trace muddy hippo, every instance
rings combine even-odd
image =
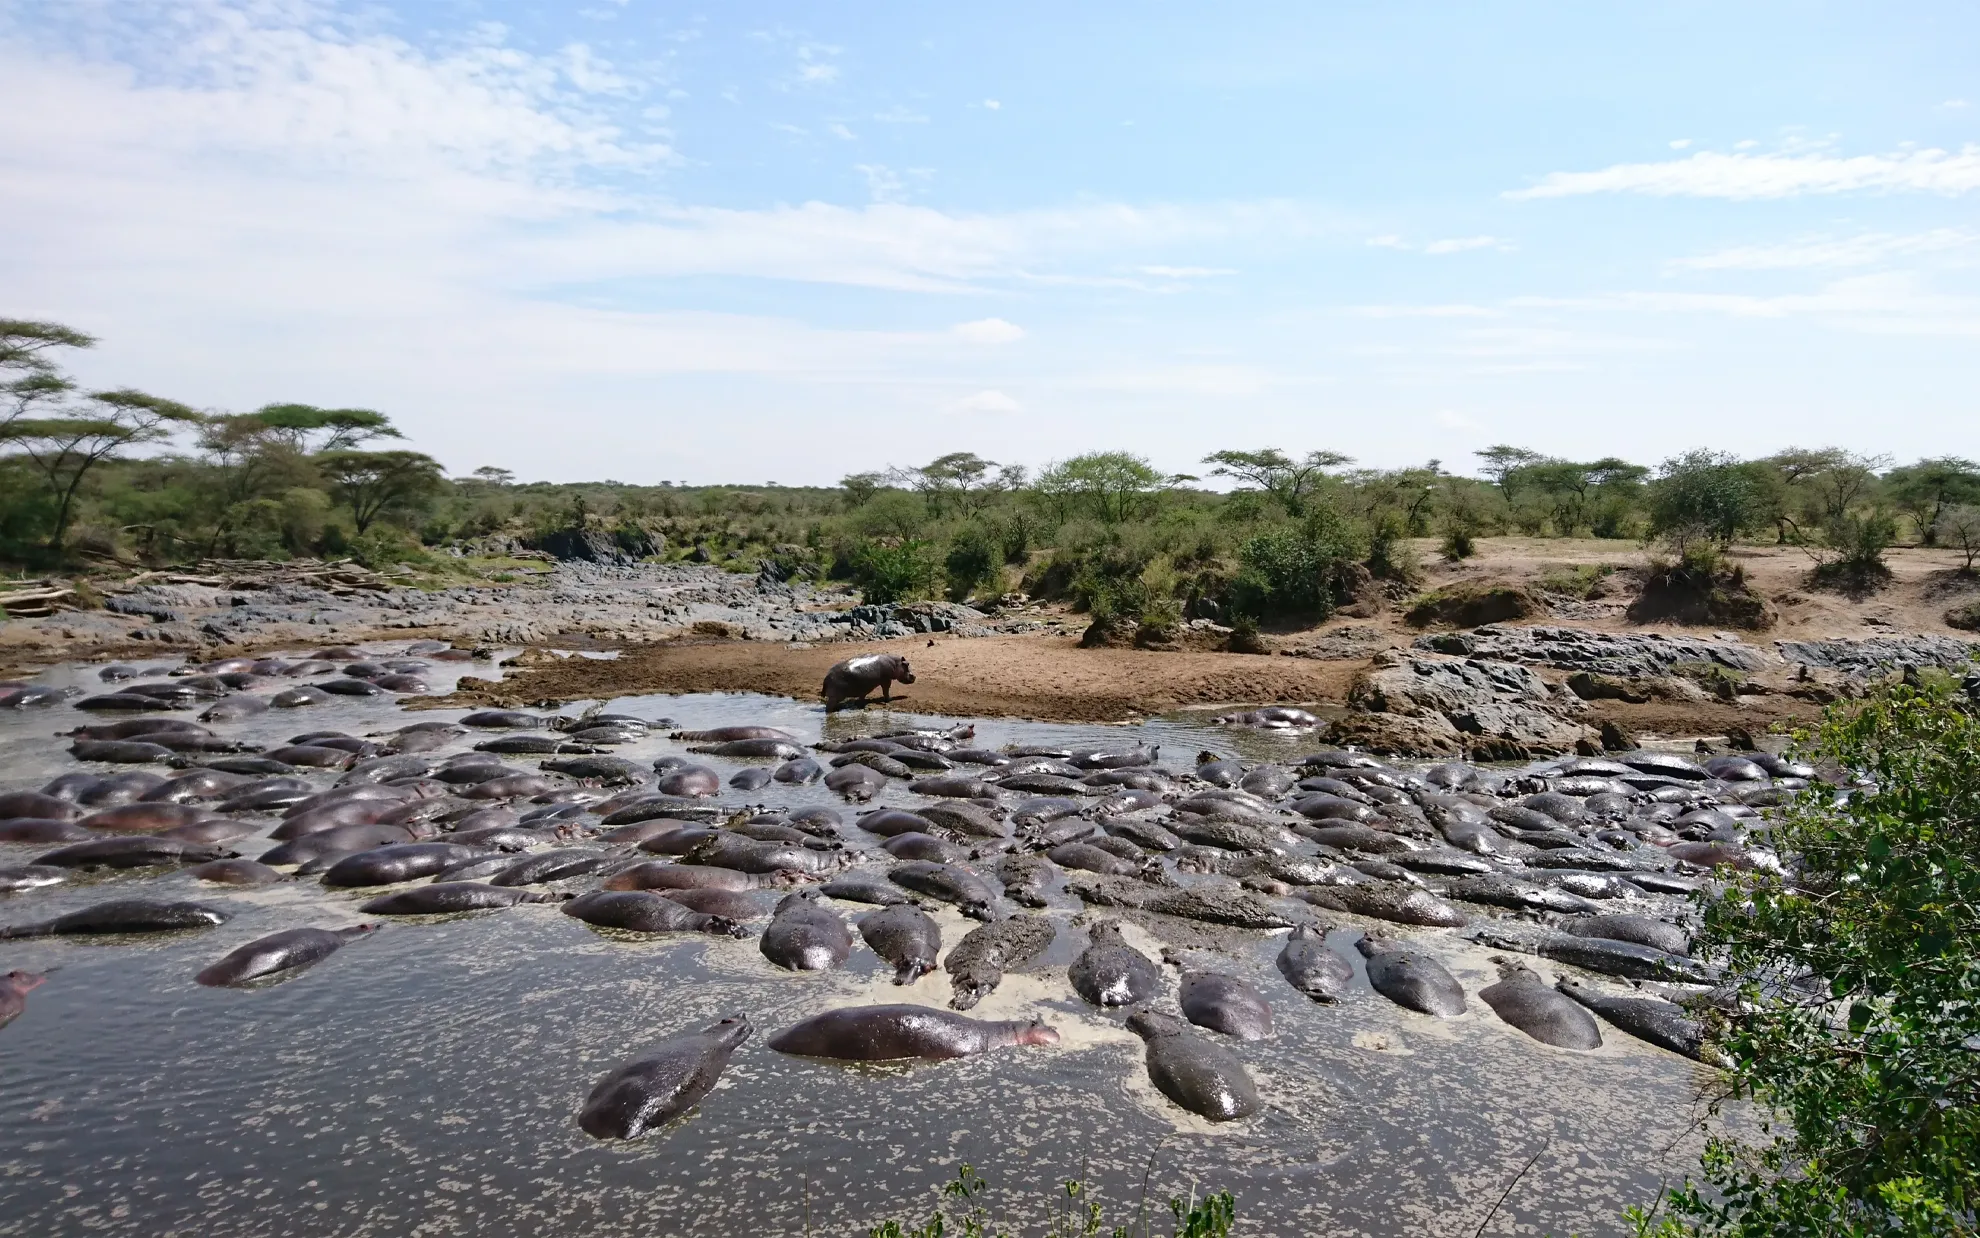
[[[1052,1046],[1060,1041],[1056,1030],[1038,1021],[983,1021],[929,1007],[906,1005],[879,1005],[836,1010],[801,1021],[768,1041],[773,1050],[794,1055],[857,1061],[879,1061],[908,1059],[947,1060],[1012,1046]]]
[[[1247,1041],[1268,1038],[1274,1030],[1270,1006],[1254,986],[1239,978],[1210,971],[1184,971],[1180,979],[1179,1002],[1183,1014],[1191,1023]]]
[[[662,1125],[690,1109],[712,1090],[735,1051],[753,1032],[747,1017],[738,1015],[724,1019],[700,1032],[673,1037],[611,1071],[594,1086],[578,1118],[581,1129],[596,1138],[632,1139]]]
[[[1118,922],[1102,921],[1089,928],[1089,944],[1069,967],[1069,980],[1080,996],[1093,1005],[1105,1008],[1138,1004],[1152,999],[1161,991],[1161,975],[1156,963],[1122,939]]]
[[[1330,1003],[1340,1000],[1349,989],[1353,976],[1352,967],[1346,959],[1327,945],[1323,933],[1307,926],[1294,927],[1277,959],[1278,968],[1292,986],[1316,1001]]]
[[[4,1027],[15,1019],[24,1011],[26,995],[42,984],[47,978],[41,974],[18,970],[13,970],[0,977],[0,1027]]]
[[[1252,1114],[1261,1106],[1255,1087],[1242,1063],[1229,1050],[1192,1033],[1180,1019],[1144,1009],[1127,1020],[1127,1028],[1145,1041],[1147,1071],[1157,1089],[1188,1111],[1214,1122],[1235,1120]]]
[[[1365,937],[1355,944],[1366,960],[1369,980],[1375,989],[1399,1005],[1427,1014],[1449,1017],[1462,1014],[1466,1003],[1462,987],[1439,962],[1419,950],[1381,938]]]
[[[745,935],[743,927],[726,918],[696,912],[679,903],[652,892],[643,891],[592,891],[563,905],[563,913],[599,927],[636,932],[700,932],[738,937]]]
[[[862,701],[877,687],[882,691],[882,702],[891,700],[891,687],[894,683],[913,684],[915,680],[907,659],[893,654],[870,654],[842,661],[831,667],[825,677],[822,691],[825,709],[830,713],[852,699]]]
[[[361,905],[363,913],[375,915],[429,915],[504,908],[520,904],[558,901],[565,896],[560,894],[501,887],[463,881],[421,886],[373,899]]]
[[[1543,1043],[1562,1048],[1588,1050],[1601,1047],[1602,1040],[1598,1025],[1590,1013],[1570,998],[1546,986],[1539,976],[1528,968],[1501,962],[1501,980],[1481,990],[1479,996],[1503,1021]]]
[[[1564,977],[1556,985],[1559,992],[1588,1008],[1628,1034],[1696,1060],[1702,1058],[1704,1033],[1701,1025],[1676,1004],[1657,999],[1639,996],[1613,996]]]
[[[760,938],[760,951],[771,963],[789,970],[808,971],[829,970],[844,963],[852,948],[851,935],[842,919],[818,905],[816,892],[807,890],[788,895],[778,903],[774,916]]]
[[[1042,916],[1020,915],[982,925],[968,933],[943,961],[944,969],[950,973],[953,991],[951,1007],[967,1011],[998,987],[1006,970],[1020,967],[1041,955],[1051,944],[1057,932],[1052,921]]]
[[[376,931],[377,925],[361,924],[337,930],[301,928],[274,933],[243,945],[201,971],[195,977],[198,984],[210,987],[234,987],[281,973],[293,973],[310,966],[338,950],[347,942]]]
[[[894,983],[898,985],[910,984],[935,970],[941,946],[941,932],[935,922],[918,907],[903,902],[863,916],[857,922],[861,934],[871,949],[896,968]]]

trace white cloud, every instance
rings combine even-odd
[[[989,318],[958,324],[951,329],[952,334],[970,343],[985,344],[1006,344],[1022,339],[1026,333],[1022,328],[1001,318]]]
[[[829,130],[834,136],[847,141],[856,140],[856,136],[844,123],[834,123],[830,125]]]
[[[1500,311],[1484,306],[1468,304],[1432,304],[1428,305],[1369,305],[1354,307],[1350,311],[1357,316],[1378,319],[1401,318],[1474,318],[1498,316]]]
[[[1009,414],[1021,412],[1023,407],[1018,401],[999,390],[984,390],[954,402],[951,406],[952,411],[964,413]]]
[[[1442,255],[1488,248],[1506,251],[1514,248],[1511,244],[1496,236],[1483,235],[1471,237],[1444,239],[1430,242],[1423,247],[1423,252],[1432,255]]]
[[[1741,319],[1776,320],[1810,316],[1840,328],[1879,334],[1980,337],[1980,298],[1942,294],[1930,289],[1911,273],[1894,272],[1851,277],[1831,282],[1816,292],[1766,296],[1741,294],[1654,292],[1632,291],[1582,298],[1521,297],[1507,302],[1513,307],[1532,308],[1717,314]]]
[[[1971,106],[1968,100],[1961,98],[1952,98],[1942,102],[1938,107],[1945,110],[1962,110]]]
[[[1701,151],[1684,159],[1655,163],[1620,164],[1595,172],[1552,172],[1527,189],[1506,192],[1505,197],[1516,199],[1552,198],[1603,193],[1630,193],[1743,200],[1864,191],[1933,193],[1950,197],[1980,189],[1980,146],[1968,145],[1953,153],[1940,149],[1903,149],[1883,155],[1841,156],[1823,150],[1752,155]]]
[[[1470,415],[1451,409],[1442,409],[1433,414],[1433,420],[1438,427],[1445,429],[1467,431],[1483,431],[1483,425]]]
[[[1682,150],[1686,149],[1692,145],[1692,139],[1677,139],[1669,142],[1669,147],[1674,150]]]
[[[1143,265],[1135,268],[1139,273],[1159,278],[1170,279],[1184,279],[1226,276],[1238,274],[1235,269],[1229,268],[1159,265]]]
[[[1980,232],[1961,228],[1941,228],[1913,234],[1865,233],[1843,237],[1818,235],[1778,244],[1735,247],[1668,263],[1675,270],[1766,270],[1866,266],[1915,255],[1967,249],[1980,243]]]
[[[836,82],[840,75],[840,68],[828,58],[839,55],[842,49],[835,46],[813,43],[802,43],[797,47],[796,52],[798,62],[795,75],[795,83],[804,86],[824,86]]]
[[[1000,109],[1002,105],[1000,101],[995,99],[984,99],[982,105],[985,109],[995,111]]]
[[[897,203],[903,195],[904,181],[900,176],[885,165],[875,164],[858,164],[853,167],[866,178],[870,200],[876,203]]]
[[[929,116],[901,106],[897,106],[871,116],[875,122],[894,124],[928,124]]]
[[[1382,234],[1367,239],[1364,243],[1369,247],[1386,248],[1401,250],[1407,250],[1411,246],[1396,234]]]

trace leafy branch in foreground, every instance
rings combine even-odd
[[[1668,1192],[1655,1210],[1632,1214],[1639,1236],[1875,1235],[1980,1233],[1980,876],[1980,714],[1951,677],[1936,676],[1916,686],[1891,685],[1857,707],[1834,707],[1812,739],[1812,754],[1864,780],[1847,799],[1805,795],[1784,812],[1772,831],[1786,874],[1747,873],[1705,904],[1701,948],[1723,953],[1741,983],[1716,1035],[1733,1097],[1756,1102],[1765,1143],[1719,1135],[1709,1140],[1702,1158],[1703,1181]]]
[[[943,1201],[926,1222],[914,1227],[892,1219],[870,1229],[867,1238],[1014,1238],[1012,1231],[996,1226],[982,1200],[989,1184],[967,1163],[960,1168],[956,1179],[942,1187]],[[1193,1187],[1188,1199],[1173,1197],[1167,1202],[1174,1221],[1173,1238],[1228,1238],[1235,1219],[1235,1200],[1229,1192],[1214,1193],[1197,1201]],[[1096,1238],[1103,1233],[1104,1215],[1099,1203],[1091,1199],[1085,1182],[1075,1179],[1064,1182],[1064,1198],[1056,1198],[1050,1225],[1043,1238]],[[1134,1221],[1104,1231],[1106,1238],[1153,1238],[1154,1231],[1144,1208]]]

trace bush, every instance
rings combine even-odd
[[[949,595],[953,601],[964,602],[973,592],[997,577],[1000,555],[986,531],[975,522],[963,526],[950,541],[944,565]]]
[[[1447,625],[1461,628],[1544,615],[1547,607],[1525,589],[1517,586],[1469,583],[1455,585],[1424,595],[1415,601],[1405,614],[1405,620],[1413,626]]]
[[[1703,897],[1698,952],[1724,955],[1735,994],[1721,1006],[1712,1038],[1726,1066],[1730,1098],[1756,1102],[1770,1114],[1761,1144],[1721,1134],[1709,1140],[1701,1162],[1703,1180],[1669,1192],[1651,1214],[1633,1214],[1639,1234],[1661,1236],[1972,1234],[1980,1190],[1980,953],[1980,717],[1949,676],[1917,686],[1891,685],[1860,704],[1832,707],[1810,742],[1810,756],[1864,778],[1852,796],[1803,795],[1777,817],[1771,834],[1787,871],[1734,874],[1718,897]]]
[[[932,592],[935,573],[928,544],[910,539],[892,547],[872,542],[861,546],[852,557],[852,577],[861,590],[862,600],[868,604],[889,604],[904,600],[925,598]]]
[[[1441,557],[1450,562],[1460,562],[1470,558],[1476,553],[1475,541],[1471,531],[1461,525],[1454,523],[1447,527],[1440,546]]]
[[[1369,553],[1364,565],[1375,579],[1413,583],[1421,578],[1421,563],[1407,539],[1407,530],[1401,518],[1393,513],[1385,513],[1374,522],[1369,539]]]
[[[1768,602],[1748,585],[1742,566],[1724,568],[1715,549],[1707,543],[1694,543],[1681,561],[1651,560],[1642,591],[1625,614],[1634,623],[1666,622],[1759,630],[1773,626],[1778,616]]]
[[[1559,594],[1584,600],[1603,596],[1605,579],[1616,571],[1615,565],[1607,564],[1584,564],[1555,568],[1544,573],[1538,582],[1539,588],[1545,592]]]
[[[1896,521],[1884,512],[1873,512],[1861,515],[1845,514],[1832,521],[1825,530],[1825,539],[1834,557],[1818,564],[1812,573],[1810,583],[1816,587],[1836,590],[1852,596],[1865,596],[1890,581],[1892,574],[1882,555],[1896,541]]]
[[[1315,509],[1300,526],[1257,534],[1239,547],[1240,572],[1233,589],[1236,610],[1256,616],[1294,614],[1326,618],[1345,597],[1360,549],[1351,529],[1337,513],[1324,506]]]

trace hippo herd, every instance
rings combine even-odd
[[[275,931],[208,963],[192,977],[199,985],[249,989],[292,977],[392,920],[468,915],[539,902],[607,934],[700,934],[714,950],[749,949],[792,974],[840,969],[863,945],[909,997],[945,978],[947,997],[830,1009],[768,1035],[771,1051],[836,1061],[939,1060],[1059,1043],[1045,1022],[969,1016],[1010,974],[1034,967],[1064,932],[1085,943],[1064,973],[1071,993],[1142,1040],[1148,1082],[1181,1109],[1214,1122],[1244,1118],[1262,1107],[1243,1047],[1274,1036],[1274,1002],[1384,1002],[1433,1020],[1482,1010],[1536,1042],[1570,1052],[1600,1048],[1606,1028],[1695,1059],[1706,1051],[1696,1009],[1714,998],[1717,969],[1691,953],[1687,897],[1723,869],[1772,864],[1764,810],[1813,785],[1814,769],[1763,752],[1705,757],[1650,750],[1492,770],[1456,762],[1405,770],[1353,751],[1320,750],[1277,764],[1210,754],[1169,766],[1155,747],[976,746],[970,725],[807,742],[787,729],[744,723],[694,730],[597,708],[578,717],[492,709],[370,732],[305,731],[269,748],[228,738],[226,724],[327,699],[423,691],[432,663],[468,656],[434,642],[388,656],[331,648],[297,659],[228,659],[152,679],[120,665],[99,672],[115,690],[76,701],[36,685],[0,684],[0,708],[60,705],[121,717],[68,732],[80,768],[35,788],[0,792],[0,843],[21,854],[0,871],[0,938],[199,931],[228,921],[240,907],[125,892],[176,869],[218,889],[306,881],[366,922]],[[740,1013],[657,1043],[601,1078],[578,1110],[581,1129],[598,1138],[636,1138],[704,1100],[754,1028]],[[1217,950],[1142,950],[1132,939],[1178,918],[1227,943],[1279,934],[1280,993],[1264,992]],[[825,685],[828,706],[913,678],[902,658],[842,662]],[[1471,994],[1439,958],[1455,940],[1492,949],[1500,979]],[[62,914],[33,916],[36,896],[86,875],[111,896]],[[1220,725],[1297,731],[1313,715],[1278,707],[1219,717]],[[0,1027],[18,1016],[43,976],[17,970],[0,977]],[[848,806],[743,804],[822,786]],[[945,952],[940,907],[976,923]],[[675,750],[654,760],[614,754],[665,735]],[[1521,959],[1555,963],[1552,985]]]

